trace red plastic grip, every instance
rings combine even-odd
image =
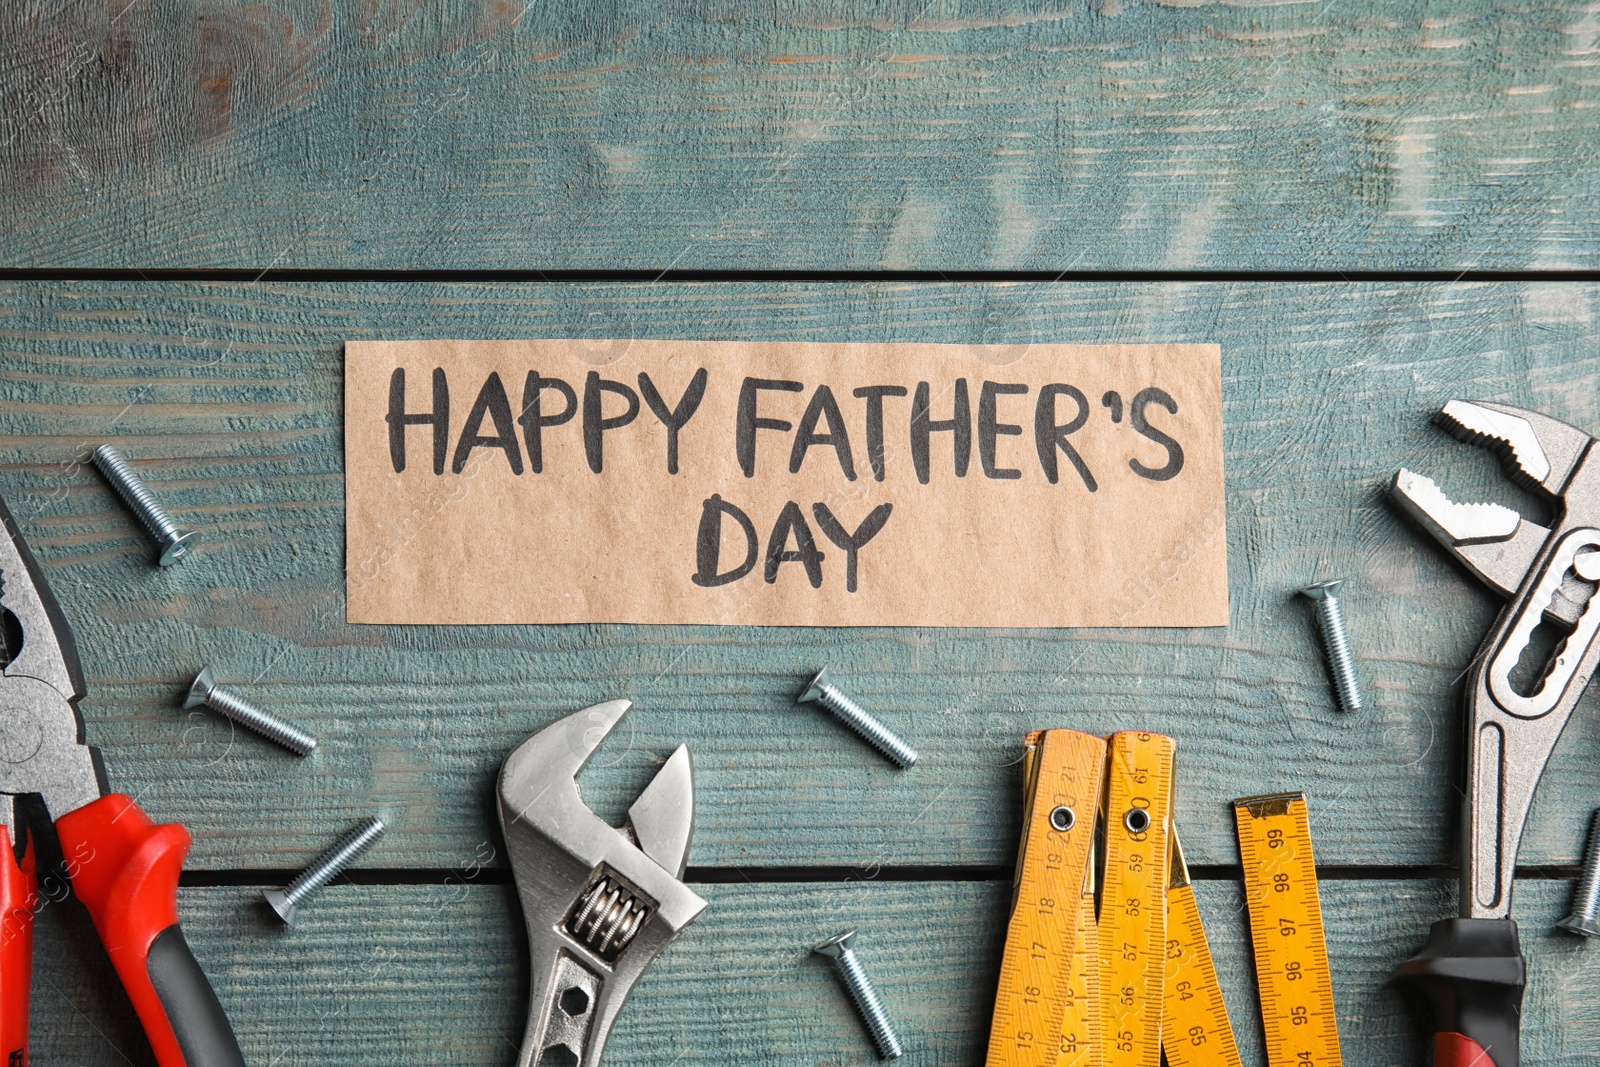
[[[26,1067],[27,1059],[34,911],[38,902],[36,869],[31,839],[27,841],[22,861],[18,863],[9,831],[0,826],[0,1054],[6,1067]]]
[[[146,963],[155,936],[178,923],[176,897],[178,877],[192,841],[187,831],[176,824],[155,825],[127,795],[110,794],[61,817],[56,823],[73,890],[89,912],[161,1067],[187,1067],[170,1019],[152,983]]]
[[[1486,1050],[1476,1042],[1462,1034],[1451,1032],[1440,1032],[1435,1034],[1434,1049],[1434,1067],[1496,1067]]]

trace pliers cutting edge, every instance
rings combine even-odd
[[[16,797],[37,794],[54,823],[71,888],[89,913],[161,1067],[243,1067],[243,1057],[223,1009],[182,935],[175,906],[178,876],[192,840],[181,825],[155,825],[129,797],[110,792],[99,750],[85,743],[83,719],[76,705],[86,690],[72,634],[11,514],[0,500],[0,520],[7,536],[0,538],[0,628],[4,635],[4,662],[0,674],[0,795],[0,928],[0,1053],[8,1067],[26,1067],[33,914],[38,901],[36,860],[31,831],[17,827]]]
[[[1533,795],[1552,751],[1600,659],[1600,468],[1600,454],[1591,435],[1540,413],[1501,404],[1452,400],[1434,420],[1456,438],[1493,450],[1512,481],[1555,505],[1554,524],[1548,529],[1501,505],[1453,503],[1426,477],[1401,469],[1391,489],[1396,502],[1488,587],[1509,600],[1476,656],[1464,695],[1466,766],[1462,802],[1460,918],[1438,921],[1421,953],[1400,967],[1400,976],[1420,987],[1433,1002],[1436,1016],[1435,1067],[1517,1067],[1520,1009],[1527,975],[1515,924],[1509,917],[1516,854]],[[1540,626],[1553,633],[1553,650],[1522,663]]]

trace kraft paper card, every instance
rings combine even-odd
[[[981,627],[1224,626],[1228,616],[1219,347],[1215,345],[1006,346],[565,340],[453,341],[350,342],[346,347],[347,578],[349,619],[356,623],[650,623]]]

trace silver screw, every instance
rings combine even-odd
[[[205,667],[194,680],[183,706],[188,709],[203,705],[302,756],[310,754],[316,747],[316,738],[215,684],[210,667]]]
[[[880,1057],[886,1060],[896,1059],[903,1054],[904,1049],[875,991],[851,945],[856,933],[854,929],[836,936],[815,947],[813,951],[830,959],[840,980],[845,987],[869,1030]]]
[[[1581,876],[1576,889],[1569,914],[1556,924],[1562,928],[1585,937],[1600,937],[1600,926],[1596,920],[1597,909],[1600,909],[1600,810],[1596,810],[1592,817]]]
[[[1362,702],[1355,674],[1341,607],[1336,592],[1342,584],[1343,580],[1331,580],[1314,584],[1301,590],[1301,594],[1313,601],[1317,621],[1321,632],[1340,706],[1347,712],[1361,710]]]
[[[373,844],[383,836],[385,828],[378,818],[369,818],[346,834],[283,890],[268,890],[263,893],[264,898],[285,923],[294,926],[298,905],[327,884]]]
[[[106,444],[95,449],[91,458],[96,466],[163,549],[159,562],[163,568],[180,561],[200,538],[198,533],[181,530],[141,481],[123,456],[113,446]]]
[[[897,736],[833,685],[825,666],[797,699],[799,703],[817,702],[893,762],[902,768],[909,768],[918,761],[917,751]]]

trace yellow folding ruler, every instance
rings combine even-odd
[[[1163,1010],[1162,1044],[1169,1067],[1241,1067],[1241,1062],[1177,834],[1174,831],[1167,903],[1166,981]]]
[[[1116,733],[1108,741],[1104,874],[1101,881],[1099,978],[1101,1061],[1108,1067],[1159,1067],[1165,965],[1166,909],[1171,818],[1171,787],[1175,742],[1170,737],[1149,733]]]
[[[1051,730],[1030,735],[1024,766],[1025,820],[1017,871],[1017,891],[1008,931],[987,1061],[989,1067],[1158,1067],[1162,1042],[1164,1006],[1171,998],[1168,975],[1173,966],[1171,937],[1184,946],[1199,946],[1212,991],[1216,987],[1191,894],[1189,911],[1169,916],[1175,891],[1170,885],[1173,739],[1145,732],[1120,733],[1105,741],[1071,731]],[[1172,1064],[1237,1067],[1237,1061],[1192,1057]],[[1182,981],[1196,982],[1202,972],[1185,959]],[[1051,815],[1084,833],[1081,837],[1052,828]],[[1063,899],[1072,902],[1070,919],[1056,907]],[[1200,1019],[1184,1001],[1183,1019]],[[1059,815],[1061,806],[1071,807],[1071,821]],[[1210,992],[1197,992],[1210,1005]]]
[[[1301,792],[1236,799],[1234,807],[1269,1067],[1340,1067],[1341,1059],[1332,984],[1328,962],[1305,798]]]
[[[1095,830],[1097,807],[1103,781],[1106,746],[1101,738],[1069,730],[1048,730],[1029,734],[1024,765],[1025,794],[1023,835],[1018,862],[1014,900],[998,987],[987,1061],[990,1067],[1053,1067],[1062,1049],[1063,1005],[1076,994],[1070,976],[1083,908],[1081,902]]]

